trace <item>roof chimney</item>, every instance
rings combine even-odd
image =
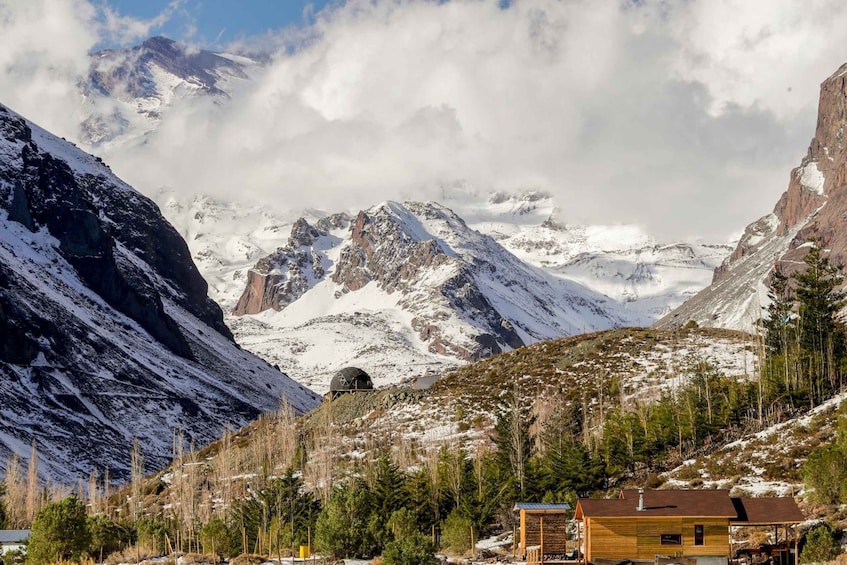
[[[642,488],[638,488],[639,498],[637,510],[639,511],[643,511],[645,510],[644,505],[644,489]]]

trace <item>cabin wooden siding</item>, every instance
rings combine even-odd
[[[688,517],[610,518],[605,517],[585,518],[585,557],[589,562],[595,559],[616,559],[653,560],[656,555],[665,555],[686,557],[695,556],[729,556],[730,551],[729,536],[729,522],[727,518]],[[682,545],[661,545],[661,534],[682,534]],[[704,525],[704,545],[694,545],[694,525]]]
[[[543,550],[545,554],[566,554],[567,529],[568,519],[564,512],[554,513],[544,513],[520,510],[520,549],[522,554],[526,552],[527,547],[541,545],[541,531],[542,517],[544,530],[543,543]]]

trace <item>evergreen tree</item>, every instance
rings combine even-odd
[[[548,447],[541,461],[542,483],[542,489],[548,501],[565,502],[576,497],[587,496],[592,492],[603,487],[605,480],[603,461],[593,458],[587,448],[582,443],[574,442],[571,438],[563,438]]]
[[[88,549],[90,544],[90,535],[87,522],[85,505],[75,495],[58,502],[47,504],[36,515],[32,525],[27,554],[27,561],[36,565],[71,560],[79,560]]]
[[[231,539],[229,528],[225,521],[219,517],[214,517],[207,523],[202,526],[199,532],[200,541],[203,547],[204,552],[208,554],[228,557],[232,556],[233,553],[230,541]]]
[[[437,509],[433,502],[432,487],[428,472],[424,469],[418,469],[410,474],[406,482],[406,488],[408,500],[408,508],[414,515],[415,523],[419,525],[424,531],[429,531],[432,525],[436,523],[436,513]]]
[[[527,491],[532,490],[528,482],[527,466],[534,451],[535,438],[530,432],[537,418],[521,405],[518,386],[515,385],[511,401],[506,409],[499,416],[495,426],[495,435],[493,439],[497,449],[499,463],[502,476],[509,477],[513,485],[512,500],[525,499]]]
[[[824,563],[831,562],[840,552],[840,548],[838,540],[838,534],[834,528],[828,523],[824,523],[809,531],[806,537],[806,541],[800,556],[800,562],[804,564],[811,563]]]
[[[90,535],[90,544],[89,551],[92,556],[102,562],[104,557],[112,553],[120,550],[131,542],[132,538],[132,534],[129,529],[114,521],[108,516],[101,514],[88,517],[88,528]]]
[[[790,333],[793,328],[792,317],[794,306],[793,292],[789,284],[789,279],[777,264],[772,270],[768,293],[770,303],[767,309],[767,317],[761,322],[765,333],[765,345],[771,355],[781,355],[787,351],[790,341]]]
[[[392,513],[388,523],[393,539],[387,543],[383,552],[383,564],[388,565],[438,565],[439,561],[434,556],[435,549],[431,540],[419,530],[414,513],[405,508],[403,508]]]
[[[371,515],[371,502],[368,490],[362,485],[357,483],[343,485],[334,489],[329,499],[317,519],[315,533],[316,546],[322,551],[337,558],[369,558],[373,556],[374,541],[371,539],[368,525]]]
[[[843,383],[841,373],[841,364],[845,357],[845,335],[844,326],[838,317],[838,313],[845,303],[845,292],[837,290],[843,281],[839,267],[831,264],[828,257],[824,255],[819,241],[814,241],[804,259],[806,270],[794,275],[798,305],[798,339],[802,352],[803,368],[807,379],[810,404],[814,406],[832,395]]]
[[[312,493],[304,490],[303,481],[299,476],[294,476],[293,469],[289,468],[283,476],[274,480],[264,489],[260,492],[258,497],[266,509],[270,517],[275,518],[277,525],[275,543],[284,547],[290,547],[307,544],[309,530],[314,528],[317,517],[320,511],[320,505]]]
[[[390,458],[387,453],[382,453],[377,460],[371,500],[371,509],[372,515],[369,521],[369,529],[371,537],[379,548],[383,548],[392,538],[386,518],[392,515],[395,510],[405,507],[408,503],[408,493],[405,487],[406,478],[399,468]]]

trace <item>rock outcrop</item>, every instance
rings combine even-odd
[[[342,213],[321,220],[321,228],[311,226],[305,219],[300,219],[291,227],[291,234],[286,246],[278,248],[276,252],[259,260],[254,267],[248,271],[246,287],[233,311],[234,315],[256,314],[265,310],[272,309],[279,311],[296,300],[316,284],[325,278],[327,268],[332,264],[325,254],[326,250],[338,245],[340,238],[332,235],[328,230],[342,228],[349,224],[349,218]]]
[[[772,213],[754,222],[747,227],[734,252],[716,270],[712,285],[657,322],[657,327],[671,327],[684,324],[691,319],[703,325],[752,330],[767,299],[766,280],[777,262],[786,274],[796,270],[806,252],[805,244],[813,239],[820,239],[834,264],[847,264],[847,231],[843,228],[847,213],[847,154],[844,137],[847,124],[847,63],[821,84],[816,133],[805,156],[798,167],[791,171],[788,188],[778,201]]]

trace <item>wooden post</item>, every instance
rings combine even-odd
[[[794,536],[793,534],[795,549],[795,560],[794,565],[798,565],[799,561],[798,532],[797,533],[798,524],[795,524],[794,527]]]
[[[544,518],[543,514],[539,517],[540,525],[540,563],[543,565],[544,561]]]

